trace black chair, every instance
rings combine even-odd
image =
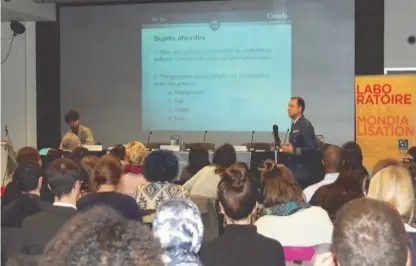
[[[184,148],[185,150],[189,150],[196,146],[201,147],[209,151],[215,151],[215,144],[211,143],[185,143]]]
[[[271,144],[269,143],[257,142],[253,142],[255,143],[247,143],[242,145],[246,146],[248,151],[271,151]]]

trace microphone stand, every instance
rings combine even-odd
[[[206,137],[208,131],[205,131],[203,139],[203,143],[205,143]]]
[[[147,143],[147,147],[149,145],[151,136],[152,135],[152,131],[150,131],[148,136]]]
[[[3,149],[7,150],[6,169],[4,175],[2,179],[2,185],[5,185],[9,183],[12,177],[12,175],[17,167],[16,154],[16,152],[14,151],[12,143],[9,138],[9,133],[7,127],[7,125],[5,125],[5,129],[6,135],[4,140],[5,144],[5,148]]]

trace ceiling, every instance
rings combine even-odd
[[[76,5],[89,4],[113,4],[124,3],[122,4],[129,3],[139,3],[160,2],[180,2],[199,1],[197,0],[32,0],[33,2],[38,3],[46,3],[67,4],[72,4]],[[16,1],[22,1],[20,0],[13,0]]]

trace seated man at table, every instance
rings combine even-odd
[[[79,113],[73,110],[70,110],[65,116],[65,121],[71,129],[67,132],[71,132],[78,136],[80,140],[81,144],[86,144],[91,145],[95,144],[94,137],[93,133],[91,129],[85,126],[80,124],[80,117]]]

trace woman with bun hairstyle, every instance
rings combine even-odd
[[[223,234],[216,239],[204,245],[200,254],[200,258],[204,266],[248,266],[257,265],[268,266],[285,265],[284,255],[282,246],[278,241],[267,238],[258,234],[255,226],[251,224],[252,218],[256,213],[257,209],[258,190],[254,180],[249,175],[245,168],[240,165],[232,165],[221,175],[221,179],[218,185],[218,196],[220,208],[225,217],[226,225]]]
[[[264,200],[263,207],[259,212],[260,218],[255,222],[259,233],[266,237],[277,240],[283,245],[286,261],[312,261],[317,246],[322,247],[323,243],[327,249],[331,241],[333,226],[331,221],[326,211],[320,207],[311,206],[306,203],[302,190],[296,181],[291,171],[285,166],[281,164],[277,164],[271,160],[265,160],[261,174],[261,178],[264,188],[263,194]]]

